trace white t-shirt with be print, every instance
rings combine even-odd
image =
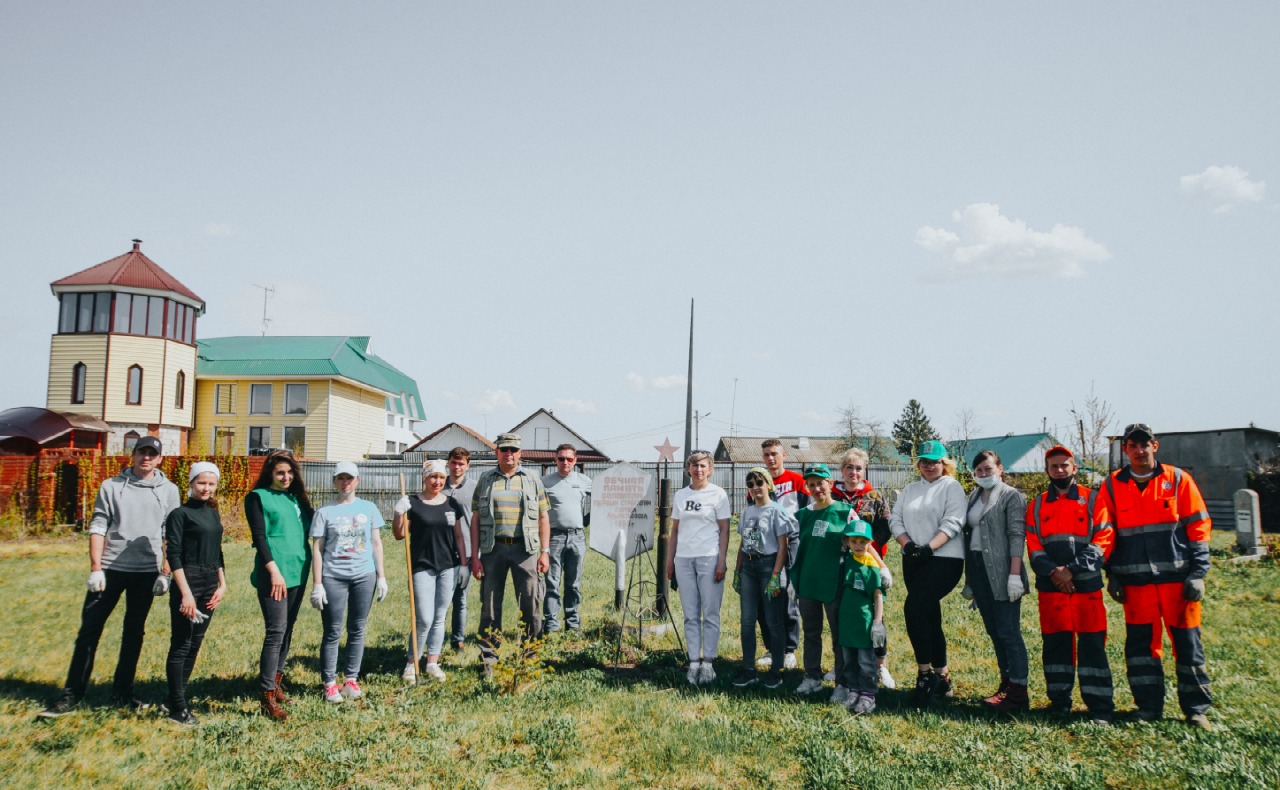
[[[731,515],[729,499],[724,489],[713,483],[709,483],[701,489],[696,490],[686,487],[677,492],[673,500],[672,519],[678,521],[677,558],[692,558],[718,555],[719,545],[719,519],[728,520]]]

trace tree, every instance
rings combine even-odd
[[[836,434],[841,438],[837,445],[837,452],[841,454],[852,448],[860,448],[867,452],[871,463],[886,463],[893,460],[893,443],[883,435],[883,423],[878,420],[862,418],[856,405],[852,403],[839,410],[836,423]]]
[[[920,444],[926,441],[941,439],[931,424],[920,403],[916,399],[911,399],[892,428],[892,438],[899,453],[903,455],[914,457]]]
[[[1089,395],[1084,401],[1082,407],[1078,408],[1073,401],[1069,412],[1072,417],[1072,435],[1067,444],[1077,447],[1079,465],[1084,469],[1104,474],[1109,468],[1109,436],[1115,432],[1114,423],[1114,411],[1109,403],[1095,394],[1092,382]]]
[[[974,408],[966,407],[958,411],[955,416],[955,422],[951,430],[952,434],[951,441],[955,443],[962,467],[966,467],[970,459],[969,448],[970,443],[980,429],[977,423]]]

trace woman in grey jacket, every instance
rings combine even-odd
[[[983,450],[975,456],[971,466],[977,486],[968,498],[963,542],[966,549],[966,579],[995,650],[1001,677],[1000,688],[983,702],[991,709],[1010,712],[1028,709],[1028,657],[1020,628],[1021,598],[1028,586],[1024,562],[1026,500],[1022,493],[1002,481],[1004,471],[999,456],[992,450]]]

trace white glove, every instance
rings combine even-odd
[[[99,571],[92,571],[89,576],[87,582],[87,591],[95,593],[99,593],[105,591],[105,571],[97,570]]]
[[[974,600],[974,593],[972,587],[966,584],[961,593],[963,599],[970,601]]]
[[[204,614],[197,609],[192,617],[188,618],[193,624],[200,625],[209,619],[209,616]]]
[[[410,501],[407,495],[403,495],[396,503],[394,506],[394,513],[398,515],[402,515],[406,513],[410,510]]]
[[[164,574],[160,574],[153,585],[152,592],[153,596],[161,596],[168,592],[170,584],[170,577]]]
[[[885,566],[880,568],[880,572],[882,584],[882,590],[886,593],[892,589],[894,582],[894,580],[887,566]]]
[[[376,587],[375,598],[378,603],[385,599],[388,593],[388,585],[385,577],[379,576],[376,581]]]
[[[1018,600],[1025,594],[1026,590],[1020,575],[1011,575],[1008,576],[1007,591],[1010,602],[1014,602]]]
[[[313,607],[318,610],[323,610],[324,606],[328,603],[326,593],[322,584],[313,585],[310,597],[310,602]]]

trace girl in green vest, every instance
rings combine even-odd
[[[284,694],[282,681],[293,629],[302,601],[310,564],[306,527],[312,522],[314,513],[304,488],[297,463],[288,451],[277,451],[267,457],[253,489],[245,498],[245,511],[256,553],[254,568],[250,580],[257,590],[257,598],[264,617],[265,632],[260,660],[261,705],[263,712],[274,720],[282,721],[289,716],[280,704],[292,701]]]

